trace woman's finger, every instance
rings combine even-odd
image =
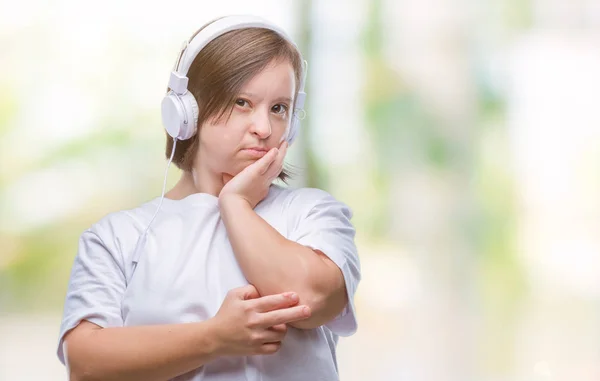
[[[282,163],[284,159],[288,149],[289,145],[287,141],[284,141],[280,147],[279,146],[279,150],[281,155],[282,160],[281,158]]]
[[[287,308],[279,309],[264,313],[260,314],[260,323],[257,325],[266,328],[271,327],[275,325],[281,324],[285,324],[309,318],[311,315],[311,311],[309,307],[305,305],[296,305],[296,306]]]
[[[261,336],[261,341],[264,343],[274,342],[278,342],[283,340],[286,334],[286,332],[277,331],[268,329],[264,330]]]
[[[258,166],[259,172],[262,176],[263,175],[270,169],[273,162],[274,162],[278,155],[279,151],[276,147],[270,150],[254,164]]]
[[[275,177],[277,176],[273,174],[276,173],[279,166],[280,166],[277,157],[270,165],[267,169],[263,174],[263,178],[267,181],[266,182],[270,184],[270,181]]]
[[[287,331],[287,325],[285,324],[277,324],[279,325],[275,325],[267,329],[282,333],[286,333]]]
[[[255,309],[257,311],[262,313],[272,311],[277,309],[286,308],[296,305],[298,303],[299,299],[297,294],[293,292],[286,292],[284,293],[264,296],[253,300],[252,305]]]
[[[276,342],[272,343],[268,343],[264,344],[260,347],[260,353],[263,354],[273,354],[277,352],[281,346],[281,342]]]
[[[268,169],[266,174],[269,179],[277,177],[283,168],[283,164],[287,150],[288,144],[285,140],[280,146],[278,154],[276,158]]]

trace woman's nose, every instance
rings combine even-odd
[[[254,113],[253,118],[251,122],[250,132],[257,135],[259,138],[264,139],[268,138],[271,135],[272,131],[270,119],[268,113],[262,111],[258,111]]]

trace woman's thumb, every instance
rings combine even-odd
[[[275,159],[277,157],[279,150],[276,148],[274,148],[270,150],[260,159],[260,171],[261,175],[265,173],[268,169],[270,165]]]
[[[260,295],[258,291],[253,285],[249,284],[248,285],[241,287],[237,289],[238,293],[235,294],[239,295],[240,299],[244,300],[255,299],[260,297]]]

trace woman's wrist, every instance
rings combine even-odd
[[[199,350],[199,356],[204,356],[207,358],[207,362],[215,360],[219,357],[224,356],[228,354],[223,342],[218,323],[214,321],[214,317],[205,321],[194,323],[195,325],[194,334],[196,338],[197,347]]]
[[[227,210],[234,208],[247,206],[251,206],[248,200],[247,200],[242,196],[232,193],[226,193],[228,194],[223,194],[219,196],[219,207],[222,213]]]
[[[245,209],[252,210],[253,209],[249,202],[242,197],[235,195],[228,195],[222,198],[219,198],[219,207],[221,215],[226,226],[229,230],[229,223],[231,219],[235,216],[239,216],[241,211]]]

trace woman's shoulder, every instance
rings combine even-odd
[[[327,191],[318,188],[304,187],[285,187],[278,185],[273,185],[270,190],[270,194],[269,196],[285,210],[299,212],[308,211],[320,205],[327,204],[336,203],[343,204],[339,201]]]
[[[323,231],[333,227],[344,227],[344,229],[338,231],[336,234],[343,232],[350,233],[353,231],[351,220],[353,216],[353,212],[345,203],[340,201],[327,191],[317,188],[304,187],[300,188],[287,188],[279,187],[271,190],[272,195],[279,198],[280,208],[272,208],[276,211],[280,211],[277,218],[282,218],[286,221],[286,225],[288,230],[288,237],[295,240],[298,239],[294,234],[299,234],[298,232],[305,234],[309,231]]]
[[[136,207],[123,209],[110,212],[102,217],[94,223],[91,224],[84,232],[84,234],[89,233],[96,236],[109,248],[113,247],[119,251],[130,248],[131,244],[136,242],[152,215],[152,201],[148,201]]]

